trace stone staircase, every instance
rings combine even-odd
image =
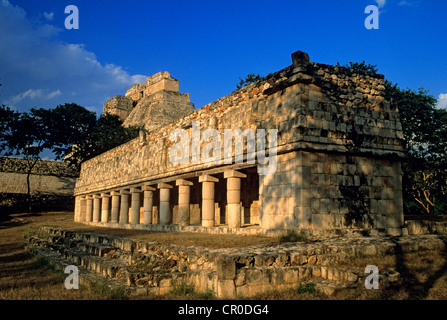
[[[237,249],[214,249],[194,247],[187,247],[134,240],[120,237],[46,227],[37,227],[28,239],[28,247],[31,253],[45,256],[56,265],[63,269],[68,265],[75,265],[79,267],[80,280],[89,283],[105,279],[110,286],[122,286],[129,294],[164,294],[177,284],[186,283],[194,285],[196,291],[213,291],[218,298],[250,297],[267,290],[294,288],[307,283],[314,283],[316,288],[326,294],[332,294],[337,290],[348,288],[364,287],[366,265],[361,268],[352,267],[347,262],[354,257],[372,257],[394,254],[397,243],[402,253],[437,247],[444,248],[445,240],[429,236],[405,237],[397,239],[389,238],[360,238],[331,239],[301,243],[288,243],[277,245],[241,248]],[[379,281],[381,287],[399,283],[401,277],[395,270],[380,270]]]

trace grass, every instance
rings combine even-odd
[[[142,230],[136,230],[118,229],[97,227],[73,222],[73,213],[48,213],[47,218],[41,216],[27,219],[33,221],[33,225],[37,225],[76,230],[80,230],[88,232],[94,232],[107,235],[124,237],[142,241],[163,243],[184,246],[189,246],[213,248],[238,248],[252,246],[278,244],[278,238],[259,235],[246,235],[242,236],[234,235],[222,235],[204,234],[180,232],[150,232]]]
[[[303,231],[298,231],[294,229],[287,229],[279,238],[279,243],[292,242],[304,242],[308,240],[308,238]]]
[[[93,293],[108,300],[122,300],[127,298],[125,290],[125,288],[121,286],[115,287],[113,287],[109,286],[107,282],[103,280],[99,280],[101,281],[97,281],[90,285],[90,288]]]
[[[181,279],[173,283],[172,287],[167,296],[180,297],[180,298],[187,297],[192,299],[203,300],[209,300],[216,299],[215,293],[211,290],[207,290],[202,292],[196,290],[195,286],[184,278]]]
[[[306,241],[298,234],[289,233],[284,239],[252,236],[234,236],[195,234],[168,234],[126,230],[118,230],[90,227],[72,222],[72,214],[64,213],[51,213],[44,215],[17,215],[11,220],[0,223],[0,299],[38,300],[42,299],[57,300],[69,300],[144,299],[153,300],[170,299],[215,299],[213,292],[197,292],[194,286],[186,282],[176,283],[170,292],[162,296],[145,295],[129,297],[123,288],[111,288],[103,282],[94,283],[91,287],[81,284],[79,290],[67,290],[63,284],[67,275],[55,269],[46,259],[33,256],[24,249],[24,234],[31,232],[31,226],[40,225],[48,225],[50,220],[52,226],[125,236],[143,240],[186,245],[195,245],[217,247],[238,247],[263,244],[277,244],[283,241]],[[326,300],[330,299],[345,300],[373,300],[396,299],[446,300],[447,296],[447,250],[429,250],[402,255],[398,253],[389,256],[361,257],[348,257],[342,266],[363,267],[369,264],[380,266],[378,270],[395,269],[403,276],[403,285],[393,288],[374,290],[368,290],[361,288],[337,291],[331,296],[324,295],[316,289],[315,284],[302,284],[298,288],[265,292],[249,299],[264,300]]]
[[[188,296],[186,295],[191,295],[195,294],[195,289],[194,285],[182,278],[182,279],[178,281],[173,283],[170,292],[171,294],[183,296],[182,295]]]
[[[302,284],[298,287],[297,292],[297,293],[301,294],[305,293],[309,293],[312,294],[317,292],[316,285],[313,283],[305,283],[307,284]]]

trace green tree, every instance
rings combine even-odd
[[[137,127],[124,128],[122,122],[117,116],[106,114],[98,118],[96,114],[77,104],[64,104],[52,109],[34,108],[27,112],[19,113],[3,105],[0,108],[0,151],[3,155],[23,157],[26,161],[28,207],[31,212],[31,197],[30,176],[36,164],[41,158],[41,154],[46,150],[52,151],[58,160],[64,159],[79,170],[81,163],[130,140],[137,137],[141,128]]]
[[[52,150],[58,160],[61,160],[67,157],[67,155],[72,154],[74,146],[81,145],[90,139],[92,132],[96,130],[97,124],[97,117],[95,112],[90,111],[83,107],[73,103],[65,103],[47,111],[47,129],[49,133],[49,138],[51,141],[53,146]],[[76,159],[70,159],[71,164],[78,166],[87,159],[87,155],[80,153]]]
[[[141,128],[139,127],[124,127],[122,122],[116,115],[102,114],[95,122],[84,135],[83,137],[71,145],[70,149],[61,154],[65,156],[67,161],[79,168],[81,163],[109,150],[129,141],[132,139],[137,137]]]
[[[346,65],[341,65],[338,61],[336,65],[338,67],[344,67],[349,69],[353,72],[364,74],[373,75],[377,75],[378,71],[377,65],[367,64],[364,60],[361,62],[350,62]]]
[[[122,144],[138,136],[140,127],[122,127],[123,122],[116,115],[104,114],[97,118],[96,113],[92,112],[81,106],[72,103],[70,104],[59,105],[55,108],[47,111],[47,128],[52,149],[58,160],[64,160],[79,169],[81,164],[85,161]]]
[[[447,110],[436,108],[437,100],[421,87],[418,91],[407,89],[401,89],[387,80],[386,86],[386,97],[398,108],[405,140],[405,149],[408,157],[403,163],[403,194],[407,212],[413,211],[429,214],[437,214],[443,212],[447,204],[446,198],[447,192]]]
[[[10,109],[10,108],[4,105],[1,105],[0,108],[0,152],[4,151],[7,147],[7,143],[6,138],[9,135],[11,135],[11,127],[13,123],[17,118],[19,115],[19,113]]]
[[[41,158],[41,153],[46,149],[51,149],[52,145],[48,138],[49,135],[46,129],[46,123],[45,112],[41,109],[34,108],[27,112],[20,113],[14,112],[11,113],[9,108],[1,108],[10,117],[4,120],[1,137],[2,152],[7,156],[20,156],[26,160],[26,166],[27,196],[28,208],[31,212],[31,197],[30,176],[36,164]]]
[[[263,77],[258,74],[249,74],[243,79],[239,77],[240,80],[238,84],[236,86],[238,90],[246,85],[247,85],[263,79]]]
[[[398,109],[403,132],[407,158],[403,162],[403,195],[406,214],[413,213],[435,214],[443,213],[447,207],[447,110],[436,108],[437,100],[423,88],[416,90],[399,88],[398,85],[386,80],[385,85],[385,98],[391,102],[392,106]],[[357,63],[351,62],[344,66],[337,63],[338,67],[345,67],[355,72],[372,75],[376,75],[378,71],[377,66],[363,62]]]

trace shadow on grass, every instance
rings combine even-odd
[[[397,241],[395,241],[394,253],[396,261],[396,271],[400,273],[403,281],[400,285],[400,289],[404,289],[408,295],[407,300],[421,300],[426,299],[429,295],[430,291],[438,280],[447,273],[447,238],[441,236],[439,237],[444,243],[444,248],[441,255],[443,262],[439,268],[430,274],[427,274],[427,278],[424,282],[418,279],[416,272],[412,271],[408,261],[407,260],[401,244]],[[388,292],[384,292],[383,298],[386,299],[390,298]]]

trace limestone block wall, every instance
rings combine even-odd
[[[73,195],[73,191],[75,186],[75,177],[62,177],[34,174],[33,174],[30,177],[30,188],[32,193],[45,193],[63,195]],[[27,194],[27,174],[2,172],[0,174],[0,193]]]
[[[114,97],[106,101],[103,106],[103,114],[107,113],[116,115],[123,121],[126,119],[133,109],[134,108],[134,104],[133,100],[127,97],[117,95],[117,96]]]
[[[287,154],[278,156],[278,170],[275,174],[261,177],[260,189],[262,208],[262,225],[269,229],[292,228],[298,226],[305,229],[329,229],[336,230],[358,228],[381,230],[389,232],[397,231],[403,225],[402,178],[402,174],[399,160],[317,152],[295,151]]]
[[[40,161],[35,166],[30,177],[30,183],[31,193],[66,195],[68,196],[73,195],[77,173],[67,167],[65,164],[58,161]],[[15,158],[0,157],[0,193],[11,194],[27,194],[27,183],[26,179],[27,163],[23,159]]]
[[[129,112],[123,124],[125,126],[135,126],[142,125],[146,130],[150,132],[179,118],[180,116],[188,114],[194,111],[194,105],[190,101],[190,94],[164,90],[161,90],[144,97],[139,100],[134,109]]]

